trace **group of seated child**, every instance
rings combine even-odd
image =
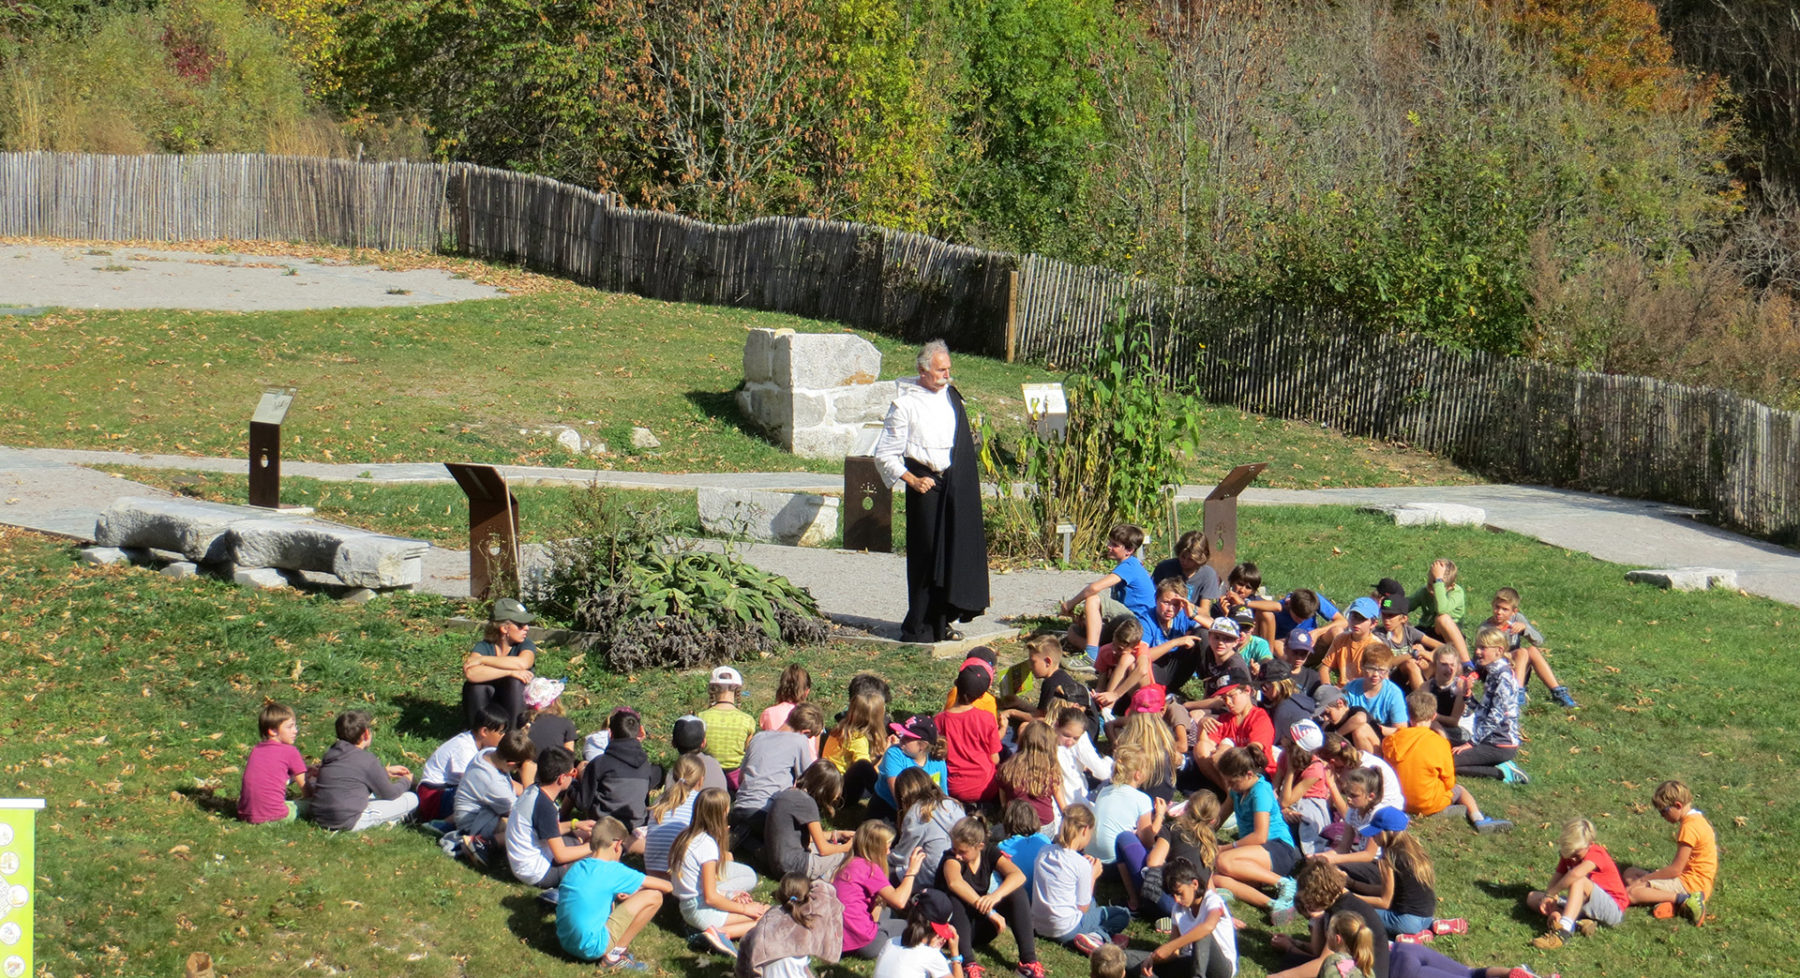
[[[650,761],[639,714],[620,706],[586,739],[561,712],[562,682],[532,676],[516,719],[497,701],[475,705],[468,728],[433,752],[418,777],[373,755],[370,715],[353,709],[336,717],[336,742],[309,768],[297,749],[294,711],[269,703],[244,771],[239,815],[252,823],[307,816],[324,828],[351,832],[414,818],[433,826],[447,852],[539,888],[555,906],[558,940],[572,957],[643,971],[628,945],[671,898],[693,944],[739,958],[738,973],[793,978],[847,955],[875,960],[875,978],[983,978],[973,952],[1008,934],[1018,975],[1043,976],[1036,943],[1045,938],[1090,956],[1095,974],[1229,977],[1238,963],[1233,904],[1265,909],[1278,927],[1299,916],[1311,921],[1304,936],[1276,935],[1286,977],[1507,974],[1509,969],[1469,969],[1424,946],[1434,934],[1466,931],[1464,920],[1439,916],[1433,861],[1409,827],[1416,819],[1452,815],[1482,834],[1508,831],[1512,823],[1485,812],[1460,777],[1528,781],[1518,762],[1525,683],[1535,672],[1562,705],[1572,706],[1512,588],[1497,591],[1490,620],[1468,629],[1454,562],[1432,561],[1427,586],[1414,596],[1390,578],[1340,607],[1309,588],[1266,597],[1255,565],[1238,564],[1220,581],[1201,534],[1188,534],[1152,574],[1138,561],[1143,531],[1122,525],[1108,536],[1116,567],[1064,604],[1073,626],[1027,639],[1023,661],[1002,670],[991,649],[977,648],[959,666],[941,710],[895,711],[883,678],[866,672],[850,680],[843,709],[828,722],[800,665],[783,670],[773,704],[756,716],[742,708],[743,677],[729,665],[711,670],[706,707],[671,724],[672,767]],[[1652,795],[1660,816],[1678,826],[1676,858],[1659,870],[1619,869],[1584,818],[1569,821],[1548,887],[1527,900],[1547,921],[1540,948],[1620,922],[1634,904],[1701,922],[1718,867],[1713,833],[1683,784],[1666,781]],[[1161,943],[1152,950],[1126,948],[1125,929],[1138,916],[1156,921]],[[1095,891],[1111,873],[1123,900],[1106,906]],[[754,898],[759,871],[777,882],[772,903]]]

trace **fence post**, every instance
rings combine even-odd
[[[1007,311],[1005,333],[1005,361],[1012,364],[1015,360],[1017,329],[1017,319],[1019,272],[1015,269],[1008,272]]]

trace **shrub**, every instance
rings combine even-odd
[[[645,510],[629,509],[605,489],[595,486],[575,499],[572,533],[550,544],[551,569],[531,588],[542,611],[590,634],[581,645],[601,649],[611,670],[628,673],[648,668],[683,668],[754,656],[790,644],[821,643],[830,630],[809,593],[781,576],[765,573],[747,563],[728,545],[717,551],[673,536],[674,518],[661,506]]]
[[[1145,323],[1128,324],[1123,315],[1110,325],[1089,368],[1069,375],[1063,385],[1069,414],[1066,432],[1060,437],[1039,437],[1033,424],[1010,453],[987,431],[982,443],[983,477],[999,484],[1000,493],[987,512],[990,552],[1003,559],[1056,561],[1062,556],[1058,522],[1074,524],[1070,556],[1096,554],[1113,524],[1134,522],[1154,536],[1170,517],[1171,497],[1163,487],[1181,483],[1184,463],[1178,452],[1190,452],[1200,436],[1200,416],[1185,393],[1170,388],[1152,366],[1152,329]]]

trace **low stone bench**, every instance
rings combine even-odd
[[[1443,525],[1454,526],[1484,526],[1486,522],[1485,510],[1478,507],[1449,503],[1406,503],[1402,504],[1381,504],[1362,507],[1362,511],[1389,516],[1395,525],[1402,527]]]
[[[812,493],[720,488],[699,488],[696,493],[701,526],[708,532],[792,546],[820,546],[837,534],[840,505],[839,497]]]
[[[1734,589],[1738,587],[1737,572],[1729,569],[1701,567],[1681,567],[1677,568],[1628,570],[1625,577],[1628,582],[1648,584],[1662,588],[1683,591],[1707,590],[1715,588]]]
[[[104,563],[116,558],[141,562],[157,550],[215,570],[250,586],[279,586],[278,581],[298,580],[300,572],[332,575],[349,587],[381,590],[412,587],[423,581],[425,553],[431,546],[423,541],[384,535],[300,517],[289,517],[250,508],[180,499],[126,497],[118,500],[96,521],[95,538],[98,546],[83,556],[91,562]],[[259,569],[293,572],[285,575],[242,573]]]

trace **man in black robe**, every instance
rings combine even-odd
[[[933,341],[920,350],[917,381],[902,381],[873,452],[887,485],[905,484],[908,610],[900,628],[902,641],[927,643],[961,638],[951,623],[971,620],[985,611],[989,602],[986,552],[976,451],[960,393],[950,383],[950,356],[942,341]]]

